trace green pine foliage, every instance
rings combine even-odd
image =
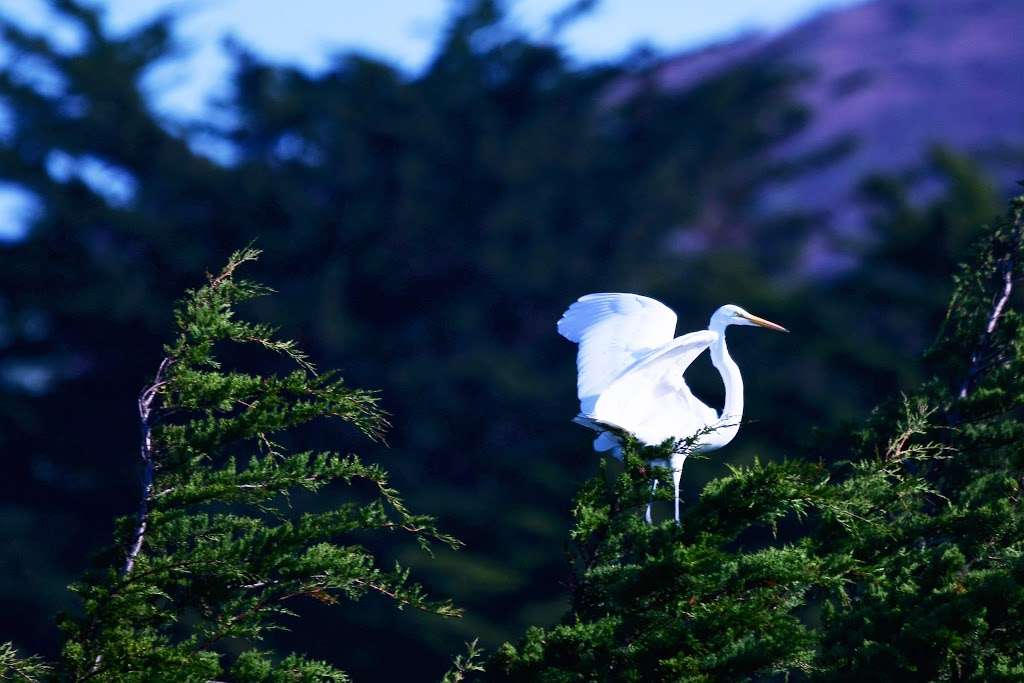
[[[823,535],[844,537],[863,526],[872,529],[907,498],[928,489],[920,479],[900,475],[897,463],[879,458],[858,464],[849,480],[836,484],[823,465],[799,461],[755,463],[708,483],[697,502],[686,509],[678,525],[670,519],[648,526],[642,514],[650,495],[651,459],[665,458],[673,446],[650,448],[627,442],[622,471],[610,479],[604,472],[586,485],[575,507],[573,611],[564,623],[552,629],[532,629],[519,645],[505,644],[490,664],[496,680],[623,680],[630,681],[663,680],[697,681],[744,680],[762,674],[815,671],[817,634],[809,624],[810,604],[825,594],[848,604],[847,585],[857,562],[846,553],[822,553],[816,538],[794,537],[789,525],[815,523]]]
[[[108,554],[116,562],[74,586],[83,604],[82,614],[63,618],[64,644],[58,668],[60,681],[206,681],[227,678],[238,683],[349,680],[343,671],[294,653],[284,658],[257,648],[271,630],[286,628],[295,604],[306,598],[331,605],[342,599],[357,600],[370,593],[386,597],[400,609],[409,607],[449,617],[460,614],[449,602],[430,600],[402,566],[386,569],[352,536],[375,532],[406,534],[427,550],[436,542],[456,549],[460,542],[438,530],[430,517],[410,513],[380,467],[364,463],[358,457],[330,452],[289,452],[278,442],[280,434],[324,417],[352,425],[371,439],[381,439],[387,423],[374,393],[348,387],[333,373],[319,374],[294,343],[277,339],[272,328],[236,318],[236,305],[271,292],[267,287],[234,277],[236,269],[260,254],[252,248],[235,253],[224,270],[202,287],[188,292],[176,311],[177,332],[153,382],[140,394],[142,497],[138,515],[119,520],[116,550]],[[223,359],[239,343],[281,354],[298,369],[279,376],[249,374],[231,368]],[[322,512],[302,512],[292,499],[301,491],[315,492],[338,482],[354,490],[352,501]],[[4,650],[0,662],[9,669],[29,671],[30,661],[19,664]]]
[[[466,653],[455,657],[451,667],[442,678],[442,683],[459,683],[467,680],[467,675],[474,673],[480,673],[485,671],[482,661],[482,652],[476,639],[466,644]]]
[[[933,375],[917,391],[880,407],[866,424],[834,442],[845,452],[823,454],[822,461],[755,462],[711,481],[677,524],[670,519],[650,525],[643,521],[653,475],[665,480],[667,471],[647,465],[686,443],[650,448],[626,439],[623,465],[606,462],[578,496],[572,535],[572,603],[570,613],[554,628],[531,628],[519,643],[503,645],[488,664],[488,680],[533,681],[651,681],[783,680],[1018,681],[1024,679],[1024,447],[1024,390],[1024,316],[1015,286],[1023,269],[1024,196],[1014,201],[1008,218],[987,229],[971,258],[960,270],[943,328],[928,357]]]
[[[21,657],[11,643],[2,643],[0,647],[0,680],[36,681],[51,673],[51,668],[36,656]]]
[[[915,463],[912,471],[934,489],[931,495],[919,495],[914,505],[891,513],[876,533],[837,539],[825,550],[848,553],[860,565],[850,606],[829,605],[823,622],[821,662],[827,680],[861,680],[882,670],[892,680],[1018,681],[1024,679],[1024,510],[1021,497],[1024,483],[1024,383],[1024,317],[1019,285],[1023,266],[1024,196],[1013,200],[1008,217],[988,228],[968,261],[959,270],[944,326],[928,356],[935,375],[913,398],[923,407],[916,422],[904,425],[904,433],[888,448],[890,453],[930,459]],[[863,450],[876,450],[887,420],[881,415],[859,435]]]

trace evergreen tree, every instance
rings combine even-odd
[[[460,543],[437,529],[432,518],[410,513],[380,466],[365,464],[355,455],[307,451],[291,452],[282,444],[289,431],[318,419],[334,419],[353,426],[369,438],[380,441],[387,423],[374,393],[348,387],[335,373],[319,373],[293,342],[277,339],[273,328],[236,318],[236,305],[271,292],[264,286],[234,277],[236,269],[260,254],[251,248],[235,253],[221,273],[185,296],[176,310],[177,333],[152,381],[139,395],[141,491],[138,514],[119,520],[116,545],[104,555],[109,564],[73,587],[82,598],[82,614],[62,618],[65,640],[56,675],[66,681],[207,681],[226,676],[232,681],[343,681],[349,678],[336,667],[295,654],[282,658],[258,647],[270,630],[286,628],[294,603],[306,598],[332,605],[342,599],[358,600],[369,593],[386,597],[400,608],[410,607],[449,617],[460,614],[448,601],[430,601],[401,565],[385,571],[357,539],[369,532],[406,533],[428,552],[435,541],[456,548]],[[280,354],[297,367],[286,374],[263,375],[244,372],[229,348],[241,344]],[[354,489],[352,500],[331,510],[300,512],[300,493],[317,491],[341,483]],[[41,673],[37,661],[16,660],[10,647],[0,652],[0,665],[27,678]]]
[[[944,325],[927,357],[934,374],[909,400],[916,406],[917,418],[894,431],[884,412],[857,435],[860,453],[883,452],[887,461],[912,463],[908,474],[928,483],[929,490],[907,498],[907,504],[890,510],[878,526],[857,525],[856,533],[820,539],[822,552],[846,555],[857,563],[848,604],[829,603],[824,614],[819,662],[825,680],[861,680],[868,675],[885,680],[1020,681],[1024,676],[1024,506],[1021,498],[1024,485],[1024,307],[1018,286],[1024,267],[1024,196],[1013,199],[1008,217],[988,227],[969,260],[960,267]],[[889,447],[881,452],[879,443],[889,434]]]

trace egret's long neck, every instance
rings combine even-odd
[[[708,441],[716,447],[724,446],[733,439],[738,431],[744,407],[743,384],[739,368],[729,354],[725,339],[724,328],[716,330],[719,334],[717,339],[710,347],[710,353],[713,365],[721,374],[725,390],[724,406],[720,418],[721,427],[708,437]]]

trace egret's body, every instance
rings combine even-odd
[[[711,451],[725,446],[736,436],[743,413],[743,381],[738,367],[729,354],[725,340],[725,328],[730,325],[755,325],[785,331],[780,326],[750,314],[735,305],[722,306],[712,315],[708,329],[674,338],[677,314],[657,300],[633,294],[604,293],[586,295],[570,306],[558,322],[558,333],[580,345],[577,360],[580,414],[575,421],[600,433],[593,445],[598,452],[616,449],[620,441],[609,428],[630,432],[645,444],[656,445],[670,439],[682,440],[701,434],[693,451]],[[720,413],[695,397],[683,379],[683,373],[705,349],[709,349],[713,366],[720,372],[725,388],[725,402]],[[672,468],[675,487],[675,517],[679,517],[679,484],[686,453],[676,453],[668,464]]]

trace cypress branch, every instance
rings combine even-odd
[[[334,372],[317,374],[311,362],[292,341],[277,339],[275,329],[236,318],[236,305],[271,292],[270,288],[235,277],[240,266],[258,259],[259,251],[249,247],[234,254],[222,271],[184,297],[174,313],[178,331],[150,384],[139,394],[138,407],[141,426],[141,492],[137,515],[118,521],[121,556],[118,569],[99,570],[74,587],[83,599],[83,615],[62,619],[65,641],[58,672],[63,681],[199,681],[348,680],[342,670],[293,654],[280,659],[257,647],[273,631],[283,629],[303,598],[331,605],[376,594],[397,606],[453,618],[462,613],[447,600],[432,600],[401,565],[382,570],[372,552],[351,540],[353,532],[402,533],[429,552],[436,542],[457,549],[461,543],[438,529],[432,517],[411,513],[381,467],[362,462],[356,455],[313,451],[290,452],[270,437],[322,419],[344,422],[373,440],[381,440],[388,424],[375,393],[348,387]],[[253,345],[288,358],[297,368],[281,376],[241,372],[225,366],[223,354],[233,344]],[[361,489],[360,496],[320,513],[293,510],[290,495],[297,491],[316,492],[335,482]],[[226,640],[244,644],[241,654],[227,655]]]

